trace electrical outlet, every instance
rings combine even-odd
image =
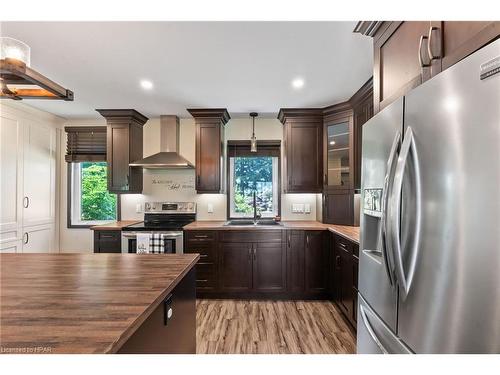
[[[212,203],[208,203],[207,208],[207,212],[209,213],[213,213],[214,211],[213,205]]]

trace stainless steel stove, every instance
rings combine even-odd
[[[122,252],[129,253],[136,253],[137,233],[154,233],[163,234],[165,249],[165,253],[172,253],[183,254],[183,232],[182,228],[186,225],[196,220],[196,203],[192,202],[145,202],[145,208],[144,221],[139,223],[128,226],[122,228]]]

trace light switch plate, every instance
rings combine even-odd
[[[141,203],[137,203],[136,206],[136,213],[141,213],[142,211],[142,205]]]
[[[209,213],[213,213],[214,211],[213,205],[212,203],[208,203],[207,208],[207,212]]]
[[[292,204],[292,213],[303,213],[304,211],[304,204]]]
[[[304,212],[308,214],[312,213],[311,212],[311,208],[310,204],[305,204],[304,207]]]

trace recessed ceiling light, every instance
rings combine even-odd
[[[292,87],[296,89],[300,89],[304,86],[305,82],[303,78],[295,78],[292,82]]]
[[[151,81],[147,80],[141,80],[140,82],[140,86],[145,90],[151,90],[153,87],[153,83]]]

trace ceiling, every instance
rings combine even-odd
[[[231,114],[246,114],[251,111],[274,114],[282,107],[322,107],[346,100],[372,75],[372,39],[352,32],[356,22],[1,22],[2,35],[19,39],[31,46],[31,67],[76,93],[74,102],[31,100],[25,103],[67,118],[100,118],[95,108],[133,108],[149,117],[156,117],[162,114],[176,114],[182,117],[190,117],[185,108],[208,107],[226,107]],[[149,91],[142,90],[139,83],[143,78],[152,81],[155,87]],[[293,88],[291,82],[295,77],[302,77],[306,84],[299,90]]]

